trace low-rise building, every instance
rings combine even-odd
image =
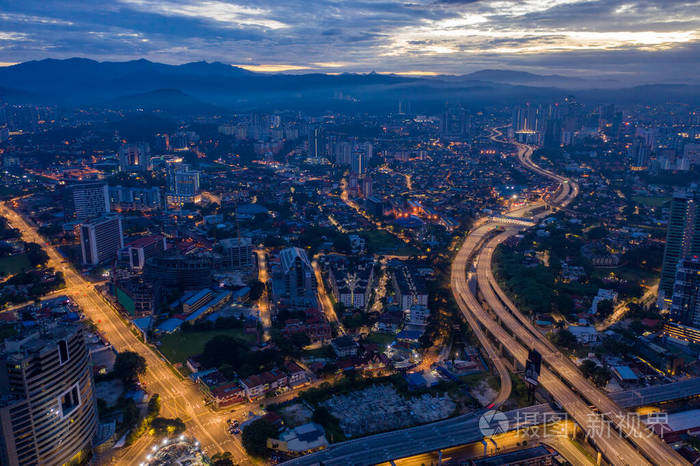
[[[267,440],[267,444],[268,448],[286,453],[295,456],[303,455],[329,447],[329,443],[325,436],[323,427],[315,423],[308,423],[285,431],[281,434],[279,439],[275,439],[271,438]]]
[[[359,347],[358,343],[349,335],[345,335],[332,340],[331,345],[334,351],[338,358],[343,358],[355,356],[357,355]]]

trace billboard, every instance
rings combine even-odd
[[[525,368],[525,381],[534,386],[538,386],[538,378],[540,373],[541,367],[542,357],[540,353],[533,349],[529,351],[528,357]]]

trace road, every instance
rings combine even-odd
[[[480,441],[483,436],[476,426],[483,410],[434,423],[385,433],[372,435],[331,445],[328,449],[289,461],[284,464],[295,465],[316,465],[322,462],[328,466],[350,464],[358,465],[373,464],[400,458],[419,457],[430,458],[434,451],[458,448],[463,445]],[[631,408],[653,403],[658,403],[700,395],[700,377],[662,385],[615,393],[611,395],[622,407]],[[510,411],[504,413],[511,422],[511,427],[527,428],[529,424],[513,422],[519,419],[528,419],[533,412],[540,419],[560,414],[547,404],[538,404],[523,409]],[[552,445],[557,449],[566,447]]]
[[[215,413],[205,405],[202,394],[194,383],[188,379],[182,379],[157,352],[138,338],[137,334],[110,303],[88,282],[65,261],[60,254],[41,237],[33,227],[4,202],[0,206],[0,215],[6,218],[13,228],[17,228],[21,232],[23,241],[38,243],[49,256],[48,266],[63,273],[66,283],[64,293],[72,298],[90,320],[94,322],[102,336],[113,345],[117,351],[135,351],[145,358],[147,365],[147,372],[141,379],[150,394],[158,393],[161,397],[162,415],[170,418],[179,417],[184,421],[187,427],[187,433],[197,438],[207,455],[230,450],[237,462],[247,462],[247,456],[241,446],[239,440],[226,433],[225,422],[231,414]],[[151,443],[145,439],[119,451],[112,460],[118,464],[137,464],[144,460]]]
[[[641,427],[629,422],[624,411],[586,379],[572,362],[553,347],[508,300],[507,308],[496,294],[504,295],[493,278],[491,267],[492,256],[496,246],[509,237],[518,233],[519,228],[507,227],[505,231],[489,241],[480,251],[477,268],[477,276],[479,287],[489,308],[495,316],[483,309],[467,285],[467,271],[469,260],[476,252],[476,242],[469,239],[474,235],[484,235],[476,230],[466,239],[453,264],[453,291],[461,300],[472,300],[469,311],[489,332],[524,367],[529,348],[537,349],[542,355],[546,366],[541,373],[540,382],[568,412],[577,423],[583,427],[610,461],[616,464],[646,464],[648,459],[660,464],[685,464],[684,460],[664,442]],[[548,201],[556,206],[566,206],[578,193],[578,185],[533,164],[531,160],[532,147],[516,144],[518,148],[518,158],[525,167],[561,183],[557,193]],[[598,425],[607,426],[610,422],[627,436],[636,448],[618,435],[606,436],[597,434],[594,428]],[[594,405],[597,412],[605,414],[604,420],[588,406]],[[490,226],[486,224],[479,229],[486,229]],[[546,212],[537,215],[545,216]]]
[[[311,262],[317,282],[317,298],[326,317],[329,322],[336,325],[339,335],[341,336],[346,334],[345,328],[339,320],[332,303],[325,286],[320,267],[318,263],[319,254],[316,254]]]
[[[272,323],[271,320],[271,308],[269,296],[268,285],[269,276],[268,271],[268,266],[266,262],[266,250],[257,250],[255,251],[258,261],[258,280],[264,285],[262,293],[257,303],[259,314],[259,322],[261,323],[263,330],[263,340],[267,341],[271,339],[270,331]]]

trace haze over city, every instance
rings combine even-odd
[[[0,1],[0,465],[403,465],[683,465],[700,463],[700,5],[699,1],[603,0],[227,1],[222,0]]]

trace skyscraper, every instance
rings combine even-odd
[[[51,323],[41,328],[4,341],[0,364],[0,465],[63,465],[81,453],[89,450],[96,431],[97,419],[95,396],[88,351],[81,326]]]
[[[119,249],[123,248],[123,239],[121,219],[117,216],[100,217],[88,223],[80,224],[80,239],[83,265],[96,265],[105,261],[112,260],[116,258]]]
[[[314,272],[306,252],[302,249],[295,247],[292,247],[281,250],[280,254],[280,266],[273,271],[273,281],[277,283],[277,287],[273,282],[273,288],[277,299],[288,306],[300,308],[307,308],[316,306],[316,289],[317,285]]]
[[[200,172],[196,170],[191,170],[188,164],[180,164],[169,167],[168,172],[168,186],[170,191],[168,194],[168,203],[173,204],[181,205],[185,203],[198,203],[200,199]]]
[[[119,156],[119,161],[120,171],[127,172],[152,170],[152,167],[150,157],[150,147],[148,143],[140,142],[141,143],[128,144],[124,144],[120,147]]]
[[[110,205],[109,190],[107,184],[103,182],[95,182],[91,183],[83,183],[66,186],[63,191],[64,217],[66,221],[77,220],[81,221],[86,220],[104,215],[110,211]]]
[[[670,310],[672,319],[685,325],[700,327],[700,256],[693,256],[693,257],[681,260],[677,267],[676,276],[674,284]]]
[[[659,287],[659,306],[667,309],[670,304],[678,264],[682,259],[695,255],[700,255],[700,195],[697,191],[677,192],[672,201],[663,260],[661,279]]]
[[[462,139],[468,137],[471,124],[470,118],[466,110],[460,106],[453,106],[445,109],[445,110],[440,116],[440,137],[444,139]]]

